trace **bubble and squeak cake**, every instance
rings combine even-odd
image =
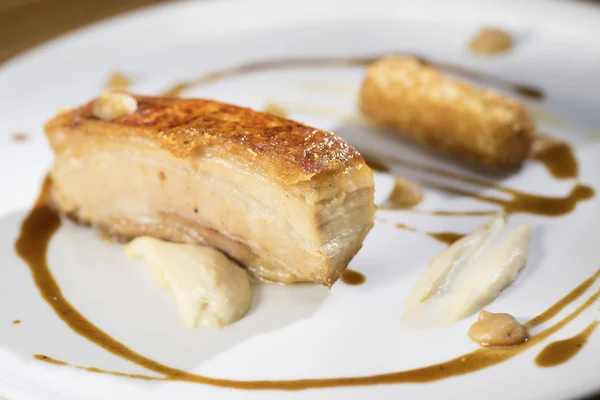
[[[342,139],[330,133],[279,117],[211,100],[137,96],[119,92],[110,92],[76,109],[62,112],[46,124],[45,132],[55,153],[55,160],[51,173],[52,182],[51,204],[57,210],[83,223],[90,224],[111,237],[126,240],[141,236],[151,236],[175,242],[204,244],[217,248],[244,266],[257,278],[282,283],[313,282],[331,286],[360,248],[373,223],[375,209],[372,173],[359,153]]]

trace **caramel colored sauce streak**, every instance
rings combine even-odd
[[[496,215],[498,212],[498,210],[471,210],[459,211],[461,210],[456,211],[436,210],[432,211],[422,210],[407,210],[413,213],[422,214],[427,214],[437,216],[485,216]]]
[[[302,67],[306,68],[319,67],[344,67],[367,66],[378,59],[394,55],[389,53],[374,56],[352,57],[326,57],[298,58],[258,61],[207,73],[196,79],[181,82],[176,84],[164,92],[163,95],[176,97],[181,95],[183,91],[205,84],[215,82],[219,80],[256,72],[272,69],[276,69]],[[486,81],[495,85],[507,88],[526,97],[539,100],[545,96],[541,89],[529,86],[510,83],[504,80],[469,68],[427,60],[422,57],[410,54],[395,54],[414,57],[426,64],[434,65],[441,70],[481,81]]]
[[[595,274],[584,281],[570,292],[542,313],[532,319],[523,325],[528,329],[531,329],[548,321],[554,317],[570,304],[572,303],[584,294],[600,277],[600,269]]]
[[[590,199],[595,196],[595,191],[592,187],[577,183],[566,197],[555,197],[532,194],[506,187],[481,179],[453,172],[411,161],[404,160],[393,156],[383,155],[376,157],[371,153],[369,159],[377,158],[379,162],[386,161],[405,168],[469,184],[482,188],[488,188],[509,195],[511,199],[481,195],[470,191],[431,182],[421,182],[426,186],[454,195],[468,197],[484,202],[497,205],[503,207],[508,214],[515,213],[527,213],[553,217],[565,215],[573,211],[579,202]],[[465,212],[455,211],[436,210],[427,212],[431,214],[452,216],[457,215],[480,215],[489,211],[469,211]]]
[[[535,155],[535,159],[541,162],[551,174],[554,178],[563,179],[576,178],[579,172],[578,163],[571,146],[566,143],[560,142],[556,142],[556,143],[541,151]]]
[[[183,91],[205,84],[254,72],[264,71],[270,69],[275,69],[301,67],[349,66],[365,66],[375,61],[378,57],[363,57],[351,58],[329,57],[321,58],[282,59],[255,62],[207,73],[199,78],[187,81],[181,82],[168,89],[163,95],[176,97],[181,95]]]
[[[482,348],[442,363],[416,369],[369,376],[318,379],[242,381],[212,378],[194,374],[170,367],[140,355],[104,332],[78,312],[64,297],[47,264],[46,253],[49,241],[60,225],[60,217],[46,205],[51,182],[47,177],[35,205],[22,224],[20,234],[15,245],[17,253],[29,266],[34,280],[42,297],[55,312],[73,331],[110,352],[122,358],[147,369],[164,375],[164,380],[198,383],[230,388],[253,390],[299,390],[321,388],[403,383],[414,383],[435,381],[472,372],[497,364],[513,357],[528,348],[540,342],[573,320],[594,303],[600,296],[600,290],[592,295],[579,307],[559,321],[534,336],[527,342],[519,346],[503,349]],[[66,363],[38,355],[38,359],[60,365],[66,365]],[[584,288],[591,279],[592,284],[600,274],[600,271],[583,283]],[[572,296],[573,291],[558,302],[563,302],[567,299],[575,300],[578,296]],[[112,373],[95,368],[84,368],[91,372],[102,373]],[[132,376],[115,371],[115,375]],[[142,376],[136,376],[140,379],[155,379]],[[582,288],[581,284],[575,291]],[[547,314],[548,310],[540,315]]]
[[[414,383],[421,383],[430,382],[466,374],[501,363],[534,346],[562,328],[573,320],[600,298],[600,291],[597,291],[575,310],[553,325],[532,337],[526,342],[518,346],[499,348],[480,348],[445,362],[421,368],[376,375],[354,377],[273,381],[266,380],[260,381],[239,381],[208,378],[193,374],[175,377],[167,376],[165,380],[201,383],[230,388],[256,390],[300,390],[322,388],[359,386],[385,384]],[[136,377],[127,374],[110,372],[93,368],[75,366],[92,372],[107,373],[123,376]],[[40,360],[62,365],[69,364],[43,356]],[[142,375],[139,379],[162,379]]]
[[[598,321],[594,321],[578,334],[570,338],[563,340],[553,342],[546,346],[538,355],[535,360],[536,364],[541,367],[553,367],[564,363],[576,355],[583,347],[587,343],[588,339],[598,325]]]
[[[416,184],[401,178],[396,177],[394,181],[394,185],[385,203],[379,206],[378,208],[384,210],[403,210],[412,208],[418,205],[422,201],[424,196],[421,188]]]
[[[395,224],[395,227],[401,229],[407,230],[413,232],[417,232],[417,229],[415,228],[402,223],[399,223]]]
[[[428,232],[427,234],[428,236],[437,240],[443,243],[450,245],[465,236],[465,234],[463,234],[452,232]]]
[[[56,365],[67,366],[95,373],[106,374],[123,377],[146,380],[165,380],[165,378],[149,376],[149,375],[134,374],[130,374],[119,372],[105,370],[93,367],[86,367],[72,364],[59,360],[50,357],[45,355],[39,354],[35,354],[33,357],[37,360]]]
[[[498,197],[482,195],[470,191],[444,185],[428,182],[425,186],[450,194],[472,198],[484,202],[498,205],[504,208],[507,214],[520,213],[526,213],[545,216],[554,217],[565,215],[573,211],[579,202],[590,199],[595,196],[595,191],[592,187],[580,184],[576,184],[566,197],[554,197],[531,194],[495,185],[490,186],[497,190],[511,195],[512,199],[506,199]]]
[[[443,243],[450,245],[461,238],[465,236],[465,234],[456,233],[454,232],[425,232],[426,235]],[[419,232],[416,228],[410,226],[402,223],[395,224],[395,228],[406,230],[413,232]]]
[[[73,365],[63,361],[54,359],[44,355],[39,354],[35,354],[34,357],[35,359],[46,362],[52,364],[66,366],[66,365],[73,366]]]
[[[358,271],[356,271],[351,269],[347,269],[342,272],[341,277],[342,282],[346,284],[356,286],[354,285],[359,285],[363,284],[366,280],[366,278],[363,274]]]

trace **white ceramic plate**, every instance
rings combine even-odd
[[[111,70],[121,70],[134,79],[133,92],[155,94],[177,81],[250,61],[285,58],[372,55],[390,52],[419,53],[431,59],[473,68],[507,80],[544,88],[548,97],[533,106],[547,111],[534,113],[542,131],[571,142],[581,165],[580,181],[600,189],[600,141],[594,142],[591,132],[600,128],[600,41],[600,11],[591,6],[554,2],[341,1],[329,0],[284,2],[262,1],[174,3],[123,16],[65,36],[0,67],[0,392],[9,398],[90,399],[305,398],[413,398],[562,399],[582,396],[600,390],[600,333],[594,334],[582,351],[565,364],[552,368],[538,368],[533,360],[545,344],[535,346],[506,362],[471,374],[429,383],[367,386],[287,392],[234,390],[189,383],[144,381],[98,374],[36,361],[32,355],[41,353],[74,364],[130,373],[151,373],[109,353],[70,330],[41,298],[29,271],[13,250],[14,239],[53,158],[42,131],[43,124],[61,106],[75,105],[98,94]],[[48,262],[67,299],[95,324],[136,351],[165,364],[212,377],[247,380],[270,380],[361,376],[405,370],[451,359],[476,348],[465,334],[474,317],[445,328],[414,331],[401,325],[402,301],[434,255],[445,246],[423,234],[397,229],[393,223],[402,222],[427,231],[470,231],[486,219],[479,217],[437,217],[425,214],[381,211],[378,222],[350,267],[366,274],[367,282],[360,287],[338,283],[329,293],[325,288],[261,286],[249,317],[221,331],[187,330],[179,323],[172,301],[150,279],[144,266],[126,259],[120,246],[103,243],[91,230],[65,222],[51,243]],[[281,69],[249,74],[190,90],[184,95],[210,97],[260,109],[273,99],[287,106],[292,118],[339,133],[362,151],[377,151],[456,170],[461,170],[387,136],[376,135],[367,128],[336,117],[356,109],[356,94],[364,69],[355,67]],[[580,203],[576,211],[558,219],[522,214],[511,215],[510,226],[528,221],[535,229],[529,263],[517,282],[488,307],[492,311],[510,312],[523,321],[537,315],[598,269],[599,208],[594,200]],[[468,40],[478,28],[489,24],[502,26],[518,37],[518,47],[502,57],[474,57],[466,51]],[[504,185],[544,194],[565,195],[575,183],[571,180],[556,181],[538,163],[530,163],[517,175],[504,179]],[[489,209],[490,205],[429,190],[419,209]],[[597,302],[545,342],[573,336],[599,316]],[[384,199],[392,186],[392,174],[376,174],[377,202]],[[580,305],[598,288],[598,283],[546,325],[550,326]],[[14,132],[25,132],[31,136],[25,143],[10,140]],[[420,179],[414,172],[394,166],[393,173]]]

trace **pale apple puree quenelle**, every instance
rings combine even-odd
[[[403,318],[405,322],[414,327],[423,327],[450,324],[476,312],[496,298],[500,291],[512,283],[526,263],[528,246],[533,230],[527,225],[521,225],[502,243],[498,244],[499,237],[506,225],[506,215],[498,214],[488,223],[452,244],[433,261],[415,286],[405,302],[407,308]]]
[[[177,302],[182,322],[189,328],[203,327],[214,328],[221,328],[242,318],[250,308],[252,301],[252,289],[248,273],[216,249],[199,245],[172,243],[149,237],[139,237],[128,244],[125,248],[126,254],[133,258],[144,258],[153,276],[165,290],[172,292]]]

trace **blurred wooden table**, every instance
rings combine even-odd
[[[0,63],[16,55],[25,50],[59,35],[102,19],[149,5],[167,1],[168,0],[0,0]]]
[[[59,35],[102,19],[149,5],[168,1],[170,0],[0,0],[0,63],[34,46]],[[586,0],[590,3],[600,4],[600,0]]]

